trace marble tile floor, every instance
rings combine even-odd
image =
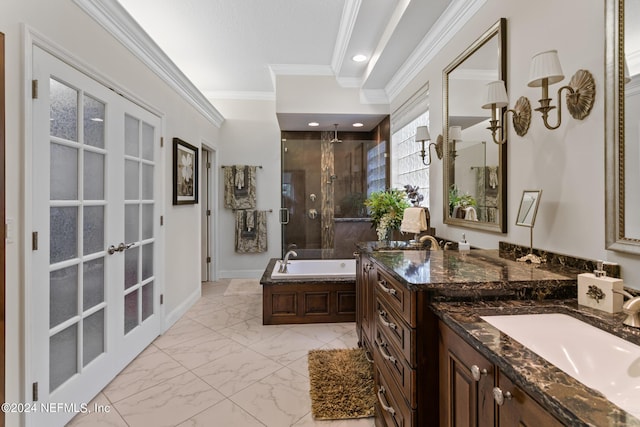
[[[110,407],[111,411],[107,413],[80,414],[67,424],[68,427],[150,427],[172,426],[187,427],[305,427],[309,426],[332,427],[374,427],[373,418],[337,421],[314,421],[311,414],[307,359],[307,350],[322,348],[350,348],[358,346],[354,323],[302,325],[262,326],[262,295],[224,295],[230,280],[221,280],[216,282],[203,283],[201,299],[171,328],[159,337],[120,373],[89,405],[96,403]]]

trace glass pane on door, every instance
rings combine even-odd
[[[105,294],[105,209],[106,155],[104,137],[105,104],[97,99],[54,79],[50,79],[50,134],[49,255],[49,362],[50,392],[54,391],[76,374],[81,374],[84,367],[105,351],[105,330],[104,315],[106,307]]]
[[[126,243],[134,245],[125,252],[125,268],[124,287],[127,293],[124,303],[125,333],[131,332],[146,319],[154,314],[154,288],[153,284],[154,274],[154,229],[153,225],[155,173],[154,146],[155,128],[146,122],[127,115],[125,121],[125,205],[124,210]]]

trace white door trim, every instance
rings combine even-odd
[[[210,184],[208,190],[209,194],[210,208],[212,212],[212,216],[210,223],[209,237],[211,249],[213,253],[213,257],[212,262],[209,268],[209,276],[211,281],[217,281],[219,277],[219,268],[220,248],[219,244],[218,215],[219,209],[218,198],[220,182],[219,165],[219,151],[216,145],[204,140],[201,141],[202,148],[210,152],[210,159],[211,165],[210,172]]]
[[[23,189],[22,208],[23,225],[22,230],[22,274],[24,286],[17,306],[7,308],[11,310],[21,310],[21,315],[14,316],[22,321],[17,327],[22,338],[20,352],[21,357],[17,362],[19,371],[18,375],[21,386],[19,393],[22,402],[32,402],[32,385],[35,380],[31,365],[34,350],[31,344],[31,334],[28,326],[33,314],[29,303],[34,294],[34,287],[32,270],[34,265],[32,245],[33,219],[32,210],[33,206],[34,184],[32,177],[33,165],[33,112],[32,97],[33,55],[34,47],[38,47],[49,53],[61,61],[99,83],[116,91],[124,98],[146,110],[160,119],[159,136],[163,137],[166,133],[166,116],[158,109],[147,103],[128,89],[117,83],[45,36],[26,24],[22,24],[23,80],[23,114],[22,131],[24,136],[21,180]],[[160,170],[160,193],[157,197],[158,211],[155,218],[159,221],[160,216],[166,217],[166,160],[165,147],[159,150],[159,158],[156,165]],[[159,227],[157,239],[158,245],[156,259],[165,260],[165,227]],[[160,263],[156,271],[156,283],[159,294],[165,294],[165,272]],[[160,331],[165,332],[170,322],[166,322],[164,305],[159,305]],[[30,419],[23,414],[19,414],[20,425],[30,426]],[[12,317],[9,312],[6,317]]]

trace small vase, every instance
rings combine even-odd
[[[393,233],[393,229],[388,229],[382,239],[379,239],[379,243],[383,246],[385,247],[389,247],[392,240]]]

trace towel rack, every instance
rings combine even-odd
[[[233,212],[240,211],[252,210],[257,211],[262,211],[259,209],[232,209]],[[273,211],[273,209],[270,209],[266,210],[261,210],[268,213],[272,213]]]

